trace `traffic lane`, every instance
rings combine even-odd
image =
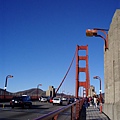
[[[49,114],[48,113],[64,106],[53,105],[55,106],[51,105],[53,104],[47,103],[33,102],[32,108],[28,109],[27,107],[23,109],[20,107],[16,107],[13,109],[8,105],[6,104],[7,107],[1,108],[0,111],[0,120],[32,120],[41,116],[45,114]]]
[[[69,109],[63,112],[58,115],[58,119],[56,120],[71,120],[71,109]]]
[[[17,120],[15,119],[20,120],[29,120],[27,119],[31,120],[40,116],[48,113],[52,111],[61,107],[62,106],[54,106],[53,108],[53,105],[48,103],[39,103],[39,102],[37,103],[35,102],[31,109],[27,109],[27,106],[25,109],[19,108],[21,107],[16,107],[13,109],[10,107],[6,107],[3,109],[1,109],[0,114],[0,118],[1,120],[3,119],[7,120],[9,119],[11,120],[11,119],[15,120],[13,119]]]

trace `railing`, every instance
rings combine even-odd
[[[18,94],[19,95],[15,94],[17,95],[7,95],[3,96],[5,95],[0,95],[0,101],[4,102],[9,101],[14,97],[12,96],[21,96]],[[38,96],[30,96],[31,98],[31,100],[38,100],[37,97]]]
[[[70,109],[71,111],[70,119],[73,120],[78,120],[80,116],[80,112],[82,108],[83,102],[84,104],[84,99],[80,99],[82,100],[77,100],[77,101],[71,104],[58,109],[54,111],[44,115],[38,118],[37,118],[33,120],[57,120],[60,116],[60,114]]]
[[[35,119],[36,120],[56,120],[61,116],[59,115],[65,111],[70,110],[70,119],[73,120],[78,120],[80,116],[80,112],[82,108],[84,101],[84,99],[80,99],[82,100],[78,100],[75,102],[66,106],[64,106],[61,108],[49,113],[44,115],[40,117]],[[12,95],[6,95],[4,100],[4,96],[2,95],[0,95],[0,101],[5,101],[3,102],[8,101],[14,96]],[[34,101],[36,98],[36,96],[31,96],[31,97]]]

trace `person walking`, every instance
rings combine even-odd
[[[88,103],[89,100],[86,96],[84,103],[86,108],[88,108],[89,104]]]
[[[97,97],[95,95],[94,100],[94,108],[97,108]]]

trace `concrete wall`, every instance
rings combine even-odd
[[[94,97],[92,96],[96,95],[95,88],[93,85],[92,85],[91,85],[88,91],[88,96]],[[93,90],[94,90],[94,91],[93,92]]]
[[[103,109],[106,114],[112,119],[110,120],[119,120],[120,118],[120,8],[118,11],[117,9],[113,17],[108,34],[108,45],[109,49],[106,51],[104,51],[104,72],[105,88],[105,102],[104,109]]]

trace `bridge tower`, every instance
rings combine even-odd
[[[87,97],[88,95],[88,91],[90,87],[89,73],[88,64],[88,45],[84,46],[78,46],[77,44],[76,51],[76,94],[75,92],[76,97],[78,97],[79,89],[79,87],[83,87],[85,89],[86,95]],[[85,72],[86,77],[85,80],[86,81],[79,81],[79,73],[81,72]],[[79,51],[81,50],[85,50],[86,51],[86,55],[84,56],[79,56]],[[79,65],[81,60],[82,62],[84,60],[86,64],[86,66],[84,67],[80,67],[80,65]]]

